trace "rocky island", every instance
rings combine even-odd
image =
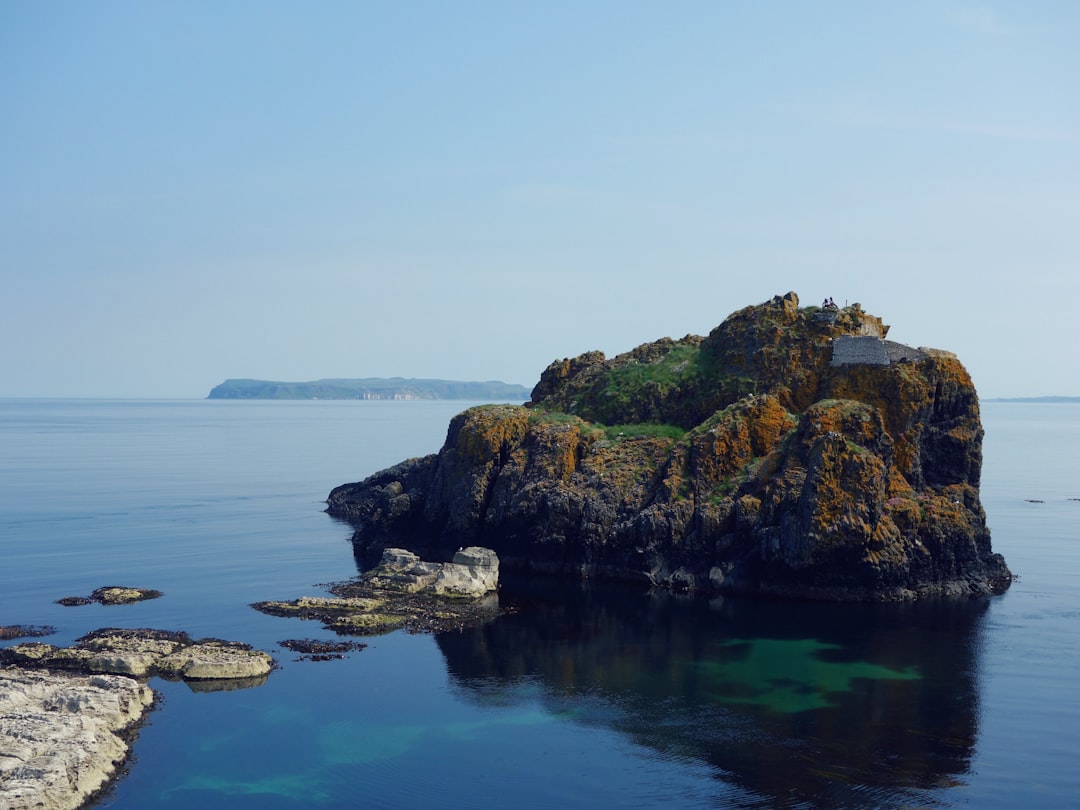
[[[977,393],[962,363],[950,352],[887,341],[888,326],[856,304],[802,307],[794,292],[734,312],[706,337],[664,338],[609,359],[598,350],[554,362],[543,372],[527,404],[474,407],[454,417],[440,452],[408,461],[330,492],[327,512],[352,524],[357,557],[374,562],[385,547],[403,547],[432,559],[447,559],[462,545],[494,549],[504,570],[630,581],[676,589],[838,600],[902,600],[934,595],[984,595],[1003,591],[1013,578],[1000,555],[993,553],[979,491],[983,435]]]
[[[305,382],[287,382],[247,379],[229,379],[214,387],[208,395],[207,399],[267,399],[290,400],[331,399],[364,400],[424,400],[457,399],[479,401],[510,401],[523,402],[528,396],[528,389],[523,386],[496,381],[468,381],[404,378],[324,379]]]

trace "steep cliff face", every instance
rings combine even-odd
[[[464,544],[493,547],[505,567],[581,577],[618,578],[677,588],[756,592],[831,599],[903,599],[929,594],[986,594],[1007,588],[1011,577],[1000,555],[993,554],[979,495],[982,432],[976,394],[964,367],[949,353],[923,349],[892,353],[914,357],[886,364],[832,362],[834,341],[850,334],[883,338],[889,328],[857,306],[839,309],[800,308],[794,293],[734,313],[708,336],[656,341],[610,359],[597,351],[553,363],[543,373],[527,406],[483,406],[454,417],[442,450],[332,491],[328,512],[353,523],[358,554],[376,556],[386,544],[403,545],[423,554],[447,556]]]

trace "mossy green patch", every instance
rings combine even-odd
[[[605,436],[610,440],[615,440],[644,437],[649,438],[665,438],[676,441],[682,438],[686,432],[683,428],[673,425],[645,423],[603,426]]]
[[[781,713],[792,713],[828,707],[835,704],[838,695],[850,692],[856,679],[913,680],[921,677],[914,668],[899,670],[864,661],[831,661],[820,656],[823,651],[841,649],[838,645],[824,643],[814,639],[759,639],[733,639],[719,644],[722,649],[713,661],[700,664],[709,680],[710,689],[715,700],[722,703],[753,704]]]
[[[700,351],[699,346],[690,344],[674,344],[669,351],[651,362],[628,362],[613,368],[607,374],[607,384],[602,396],[618,401],[629,400],[642,388],[649,386],[663,390],[668,390],[696,376]]]

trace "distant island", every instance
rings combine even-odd
[[[1037,397],[994,398],[983,400],[987,402],[1014,403],[1076,403],[1080,402],[1080,397],[1062,396],[1039,396]]]
[[[524,386],[496,381],[475,382],[432,379],[395,378],[325,379],[307,382],[283,382],[248,379],[229,379],[211,390],[207,399],[265,399],[288,400],[324,399],[343,400],[436,400],[511,401],[524,402],[530,397],[530,390]]]

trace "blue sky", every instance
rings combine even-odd
[[[1075,310],[1080,288],[1080,2],[689,2],[468,2],[36,2],[0,0],[0,396],[201,397],[228,376],[284,380],[378,376],[496,379],[532,386],[549,361],[597,348],[613,355],[660,337],[707,333],[735,309],[793,290],[807,303],[857,301],[892,325],[890,338],[957,352],[984,397],[1080,393]]]

